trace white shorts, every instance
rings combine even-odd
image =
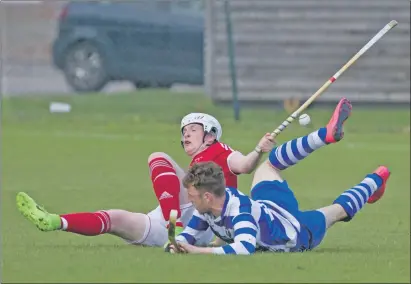
[[[146,229],[142,239],[139,241],[129,242],[129,243],[137,245],[149,246],[154,247],[163,247],[168,240],[167,222],[164,218],[160,206],[159,206],[153,210],[146,215],[147,219],[146,224]],[[190,203],[180,206],[181,212],[181,220],[184,225],[188,224],[193,214],[194,210],[194,206]],[[214,236],[213,232],[209,229],[203,233],[195,245],[200,246],[205,246],[209,244],[212,240]]]

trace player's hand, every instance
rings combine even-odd
[[[197,254],[212,254],[213,252],[213,248],[209,247],[199,247],[185,243],[178,243],[179,246],[182,252],[182,253]]]
[[[168,253],[178,253],[179,251],[175,249],[173,245],[169,242],[167,242],[164,246],[164,251]]]
[[[262,150],[260,151],[265,152],[263,153],[269,152],[273,149],[276,144],[275,140],[272,137],[270,133],[266,133],[261,139],[258,144],[258,147]]]
[[[181,251],[181,253],[199,253],[201,252],[201,248],[190,244],[184,243],[178,243],[179,247]]]
[[[170,254],[181,253],[186,253],[183,249],[181,245],[182,243],[177,242],[178,248],[177,250],[174,245],[169,242],[164,246],[164,248],[165,252],[172,253]]]

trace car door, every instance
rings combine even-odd
[[[171,54],[170,45],[170,37],[168,19],[163,16],[164,11],[157,9],[156,4],[157,1],[140,0],[138,1],[123,1],[125,2],[112,1],[108,2],[107,7],[111,9],[112,13],[111,19],[109,19],[110,27],[106,27],[109,31],[109,35],[115,47],[117,57],[119,61],[119,74],[124,79],[135,81],[139,80],[146,81],[155,81],[159,78],[164,67],[170,65],[169,59]]]
[[[177,1],[173,1],[173,8],[172,12],[173,16],[170,22],[170,28],[171,40],[170,47],[172,51],[171,65],[173,66],[174,75],[176,80],[182,82],[192,84],[203,84],[203,58],[204,42],[203,38],[204,30],[204,11],[202,7],[204,1],[198,0],[179,0]]]

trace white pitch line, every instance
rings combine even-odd
[[[10,136],[37,137],[45,136],[46,137],[68,138],[91,139],[114,140],[131,140],[136,141],[149,140],[153,140],[157,138],[155,135],[147,136],[135,135],[117,134],[109,133],[87,132],[58,131],[49,132],[33,131],[20,131],[18,132],[14,132],[8,135]],[[410,143],[391,143],[369,142],[364,142],[358,141],[354,142],[342,143],[343,147],[349,149],[358,149],[372,151],[407,152],[405,151],[410,151]],[[3,138],[6,136],[3,130]]]

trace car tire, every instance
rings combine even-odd
[[[63,68],[66,81],[74,91],[82,93],[87,92],[100,92],[108,82],[109,78],[105,69],[105,60],[103,54],[100,49],[95,43],[88,41],[83,41],[70,46],[65,55]]]

